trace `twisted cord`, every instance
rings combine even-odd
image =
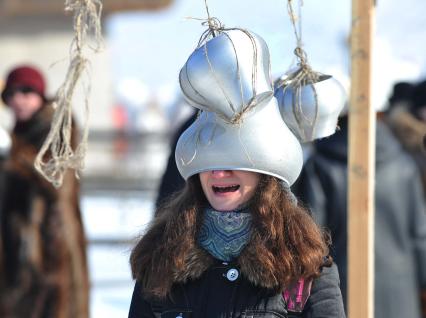
[[[299,13],[297,17],[293,8],[293,0],[287,0],[287,9],[296,39],[296,48],[293,50],[298,62],[299,69],[288,79],[280,83],[277,87],[285,86],[284,89],[291,88],[293,89],[293,99],[292,110],[302,136],[302,138],[308,139],[314,134],[318,117],[318,98],[315,86],[314,84],[318,81],[321,74],[312,70],[312,69],[308,62],[307,53],[303,50],[302,35],[302,29],[301,8],[303,4],[303,0],[299,0]],[[303,110],[302,99],[302,88],[311,88],[314,94],[315,106],[315,110],[314,117],[311,119],[306,116]],[[306,131],[306,122],[310,127],[309,131]]]
[[[79,172],[84,168],[84,160],[87,148],[88,136],[88,119],[89,115],[88,98],[90,87],[83,85],[84,93],[85,115],[82,138],[74,152],[71,144],[72,126],[72,99],[78,82],[83,74],[87,72],[89,61],[85,56],[83,51],[87,44],[89,33],[94,37],[95,47],[87,46],[97,52],[102,47],[101,24],[102,1],[98,0],[65,0],[65,11],[70,11],[74,12],[73,26],[74,30],[74,37],[71,43],[70,50],[70,62],[66,76],[64,81],[58,90],[53,103],[55,111],[52,122],[50,131],[35,160],[34,166],[37,171],[57,188],[61,186],[65,173],[69,168],[74,169],[77,177]]]

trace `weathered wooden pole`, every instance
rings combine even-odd
[[[348,318],[374,318],[374,212],[375,138],[375,112],[371,97],[372,90],[371,73],[374,7],[374,0],[352,0],[351,64],[351,93],[349,113],[349,152],[348,221]]]

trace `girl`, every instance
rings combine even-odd
[[[302,150],[299,142],[282,120],[268,74],[269,57],[266,45],[260,37],[247,31],[232,30],[218,35],[195,50],[181,71],[180,82],[184,95],[203,111],[189,128],[180,136],[175,153],[177,166],[186,183],[186,187],[158,208],[154,222],[137,244],[131,255],[132,272],[136,282],[129,314],[130,318],[171,317],[175,318],[264,317],[289,317],[296,316],[308,318],[330,317],[341,318],[344,314],[337,270],[328,254],[328,242],[307,211],[297,203],[289,188],[299,175],[303,162]],[[229,52],[235,52],[236,57],[246,54],[240,61],[226,58]],[[252,59],[246,69],[244,62]],[[244,77],[245,71],[249,72],[248,79]],[[232,71],[238,72],[238,76],[233,76]]]

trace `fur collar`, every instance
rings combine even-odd
[[[22,122],[16,122],[15,126],[13,130],[13,138],[21,140],[23,144],[24,143],[31,145],[37,149],[40,149],[46,138],[49,132],[53,116],[54,111],[52,105],[48,104],[49,105],[43,105],[41,109],[36,112],[28,121]]]
[[[394,132],[399,139],[403,145],[408,151],[415,152],[422,152],[423,144],[423,139],[426,134],[426,124],[416,118],[411,114],[406,111],[402,110],[395,110],[391,115],[388,120]]]
[[[291,284],[298,279],[315,277],[319,274],[324,261],[324,256],[328,254],[327,242],[322,232],[316,225],[307,211],[291,202],[283,191],[280,184],[271,179],[268,188],[264,190],[270,192],[270,198],[265,198],[265,203],[259,202],[260,210],[253,214],[251,237],[249,241],[235,262],[244,278],[256,286],[278,292],[283,291],[285,286]],[[160,297],[166,297],[174,283],[183,283],[200,278],[204,272],[217,262],[209,253],[201,248],[196,242],[202,221],[202,215],[197,207],[197,203],[191,202],[193,195],[191,188],[198,185],[190,183],[187,189],[181,193],[167,205],[162,207],[150,227],[133,249],[130,259],[133,277],[140,282],[143,290],[149,295]],[[266,203],[267,200],[273,198],[275,203]]]

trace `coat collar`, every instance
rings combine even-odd
[[[278,289],[282,290],[284,286],[279,283],[274,272],[264,267],[262,262],[253,251],[255,242],[252,238],[247,246],[243,250],[239,257],[235,261],[241,272],[241,274],[253,284],[257,286],[269,289]],[[173,278],[175,283],[183,283],[200,278],[203,274],[218,261],[206,251],[197,245],[195,244],[193,249],[189,252],[185,261],[186,265],[182,271],[174,271]],[[253,238],[257,233],[252,233]]]

